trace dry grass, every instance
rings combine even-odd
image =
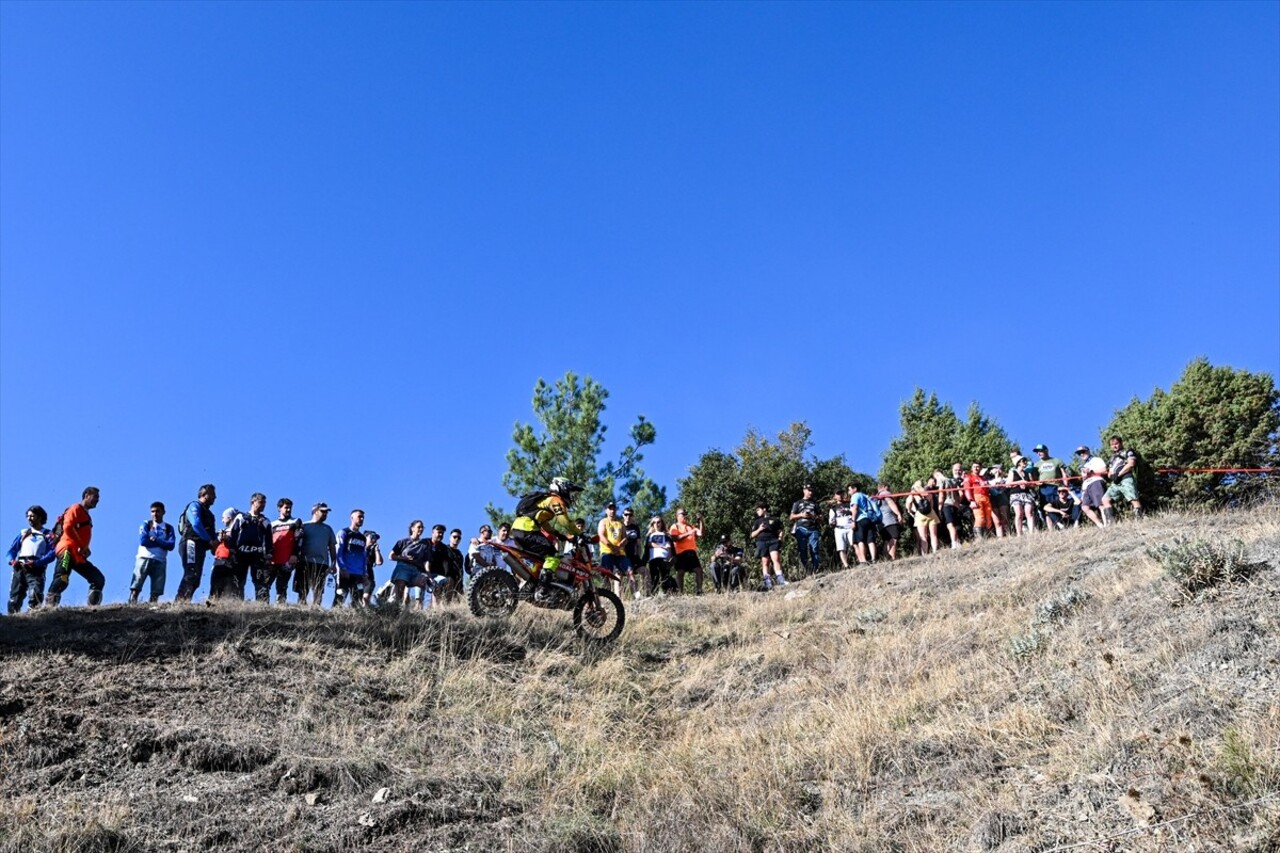
[[[627,629],[614,647],[594,650],[573,640],[567,615],[522,609],[509,622],[480,622],[457,609],[399,616],[235,608],[79,611],[23,617],[0,624],[0,765],[0,849],[135,849],[792,851],[1048,850],[1118,835],[1087,850],[1275,850],[1280,843],[1280,665],[1277,661],[1280,529],[1273,507],[1233,516],[1164,516],[1138,524],[999,542],[793,584],[791,592],[642,602],[629,608]],[[1146,550],[1175,536],[1217,537],[1227,526],[1259,570],[1189,602]]]

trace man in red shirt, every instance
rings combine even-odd
[[[75,572],[85,578],[89,585],[88,604],[94,606],[100,604],[106,577],[89,560],[92,522],[88,511],[97,507],[101,494],[97,487],[89,486],[82,492],[82,502],[73,505],[63,512],[59,523],[62,529],[55,546],[55,571],[46,602],[48,607],[55,607],[59,605],[62,592],[68,587],[71,571]]]
[[[990,536],[990,532],[993,526],[998,537],[1003,537],[1004,531],[1001,521],[993,512],[987,480],[982,476],[980,463],[974,462],[971,466],[970,472],[965,475],[962,482],[963,493],[974,516],[975,537]]]

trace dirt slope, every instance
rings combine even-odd
[[[0,619],[0,850],[559,850],[1238,851],[1280,851],[1280,527],[1274,507],[1234,516],[1161,517],[1140,524],[999,543],[792,584],[790,592],[639,602],[619,643],[606,650],[585,649],[571,636],[567,614],[523,610],[508,622],[481,622],[457,607],[422,614],[338,613],[242,606],[73,609]],[[1240,538],[1255,569],[1250,577],[1185,602],[1144,549],[1179,535]]]

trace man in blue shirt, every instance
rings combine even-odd
[[[201,584],[206,555],[216,549],[218,532],[211,508],[217,498],[214,484],[205,484],[199,488],[197,499],[188,504],[179,520],[179,555],[183,570],[183,576],[178,589],[176,598],[180,601],[189,601]]]
[[[150,603],[156,603],[163,594],[166,580],[167,554],[176,547],[176,535],[173,527],[164,521],[165,505],[157,500],[150,505],[151,518],[141,525],[139,532],[140,545],[136,557],[136,565],[130,587],[129,603],[137,603],[145,580],[150,580]]]
[[[367,576],[368,539],[361,529],[365,519],[364,510],[356,509],[350,514],[350,526],[339,532],[336,543],[338,576],[333,603],[333,607],[338,607],[345,603],[349,593],[352,607],[365,604],[365,596]]]

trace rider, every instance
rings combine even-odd
[[[556,477],[551,482],[546,493],[536,492],[523,496],[518,504],[512,528],[512,535],[518,548],[531,556],[541,559],[542,567],[539,577],[540,581],[548,583],[561,562],[555,543],[556,537],[574,542],[582,531],[569,517],[568,511],[582,487],[563,477]]]

